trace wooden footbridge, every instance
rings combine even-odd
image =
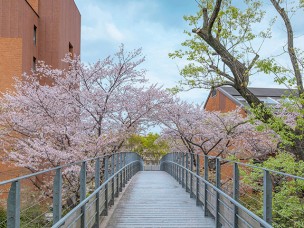
[[[271,172],[304,181],[304,178],[265,169],[261,169],[263,176],[263,200],[262,204],[263,216],[258,216],[251,211],[248,206],[241,203],[240,198],[240,182],[239,165],[254,168],[249,165],[231,161],[225,161],[225,164],[230,163],[231,167],[230,179],[232,184],[230,189],[222,189],[221,162],[220,158],[204,156],[186,153],[169,153],[160,160],[159,171],[144,171],[144,161],[137,153],[116,153],[111,155],[80,161],[32,174],[1,182],[0,187],[9,186],[9,192],[7,198],[7,211],[6,220],[0,220],[0,227],[82,227],[127,227],[131,228],[142,227],[272,227],[272,186],[270,176]],[[52,219],[48,222],[35,226],[24,225],[21,218],[22,209],[21,205],[22,199],[21,189],[23,181],[39,176],[44,176],[51,173],[47,179],[53,178],[51,191],[52,207],[47,216]],[[72,166],[79,166],[79,179],[78,186],[78,200],[66,210],[67,199],[63,190],[66,184],[67,168]],[[214,167],[212,173],[208,171],[210,166]]]

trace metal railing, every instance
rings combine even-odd
[[[43,176],[51,182],[51,192],[48,194],[52,200],[52,209],[51,214],[52,220],[49,225],[44,225],[41,227],[88,227],[99,226],[102,216],[107,216],[110,205],[114,204],[114,198],[118,196],[124,186],[136,172],[143,170],[143,161],[138,154],[130,152],[123,152],[94,158],[76,162],[41,171],[39,172],[0,182],[0,189],[10,184],[7,200],[7,215],[6,226],[9,228],[23,227],[21,226],[30,227],[34,224],[22,225],[20,219],[22,196],[21,191],[22,181],[29,180]],[[73,208],[69,208],[63,213],[62,209],[66,201],[63,200],[63,195],[67,172],[66,169],[71,169],[70,172],[75,172],[74,167],[78,167],[79,172],[77,175],[80,179],[71,185],[77,185],[77,193],[78,199]],[[90,178],[86,177],[90,172]],[[90,186],[94,189],[90,191]]]
[[[272,227],[273,214],[272,203],[272,199],[273,189],[271,175],[281,175],[289,182],[291,178],[297,181],[304,181],[304,177],[296,176],[276,171],[255,166],[249,164],[226,160],[218,157],[195,154],[187,153],[172,153],[164,156],[160,162],[160,169],[167,172],[175,178],[190,195],[191,198],[196,198],[196,203],[198,206],[202,205],[204,209],[204,216],[213,216],[217,227]],[[261,197],[262,216],[260,217],[251,210],[249,205],[244,204],[240,198],[240,194],[243,194],[244,187],[241,192],[240,182],[243,181],[240,175],[240,168],[242,165],[242,172],[251,172],[251,169],[258,169],[261,174],[262,183],[260,183],[263,193]],[[230,180],[231,184],[231,189],[222,189],[222,183],[224,178],[223,175],[226,175],[226,179]],[[250,197],[254,200],[258,200],[254,197],[254,191],[245,196]],[[222,166],[230,166],[230,170],[226,168],[224,172],[221,170]],[[247,187],[251,192],[251,186]],[[201,170],[203,170],[203,174],[201,176]],[[200,167],[202,163],[204,167]],[[209,172],[213,169],[213,173]]]

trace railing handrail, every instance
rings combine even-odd
[[[199,156],[204,157],[206,156],[209,160],[210,158],[215,159],[219,159],[220,161],[224,161],[232,163],[235,163],[239,165],[248,167],[252,168],[259,169],[262,171],[267,171],[278,174],[283,175],[289,177],[296,178],[294,179],[304,180],[304,177],[298,176],[291,174],[278,171],[267,168],[256,166],[247,163],[231,160],[225,159],[220,157],[207,155],[203,154],[194,153],[190,152],[171,152],[173,153],[169,153],[163,156],[162,158],[169,154],[177,153],[186,154],[198,155]]]
[[[110,177],[106,180],[93,192],[87,197],[83,200],[75,207],[70,211],[55,224],[51,227],[54,228],[55,228],[59,227],[64,224],[66,220],[87,203],[88,203],[90,199],[91,199],[102,190],[105,186],[107,184],[118,174],[127,167],[134,163],[140,162],[140,160],[135,160],[137,161],[133,161],[127,164],[119,170],[117,171]]]
[[[87,162],[107,157],[108,155],[109,157],[115,154],[119,154],[128,153],[130,152],[118,152],[116,153],[106,154],[104,155],[92,158],[84,159],[86,160],[81,160],[69,163],[51,168],[33,173],[25,175],[7,180],[0,182],[0,186],[3,185],[9,184],[14,182],[26,179],[37,176],[43,174],[60,169],[76,165],[78,165],[84,162]],[[131,152],[137,154],[139,153],[133,152]]]
[[[212,184],[208,181],[207,181],[202,177],[198,175],[194,172],[189,169],[188,169],[181,165],[172,161],[162,161],[166,163],[171,163],[176,165],[186,170],[194,176],[203,181],[204,183],[212,188],[221,195],[228,199],[229,201],[247,213],[253,218],[261,224],[267,228],[272,228],[272,226],[257,215],[252,212],[245,207],[237,201],[232,198],[232,197],[228,195],[224,192]]]

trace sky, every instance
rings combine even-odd
[[[170,88],[175,86],[181,78],[178,71],[187,63],[183,60],[170,59],[167,54],[181,48],[181,43],[187,38],[183,33],[184,30],[191,31],[192,28],[183,20],[183,15],[194,15],[198,8],[195,0],[91,0],[75,0],[82,17],[81,58],[85,63],[92,63],[104,58],[118,50],[118,47],[122,42],[128,50],[142,47],[146,60],[142,67],[147,69],[147,77],[151,83],[157,83],[165,88]],[[264,44],[267,47],[262,50],[262,55],[265,54],[280,52],[285,42],[285,34],[282,23],[278,22],[274,27],[273,33],[276,39]],[[210,91],[201,89],[196,89],[181,93],[178,95],[181,99],[200,104],[204,103]],[[252,80],[250,86],[263,87],[279,87],[273,83],[273,78],[262,75],[257,75]],[[304,40],[302,31],[304,27],[302,15],[295,15],[293,19],[295,23],[295,30],[300,31],[297,40],[301,44],[303,49]],[[270,17],[275,13],[269,9]],[[281,61],[286,61],[283,57]]]

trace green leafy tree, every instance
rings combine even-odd
[[[273,188],[273,227],[304,227],[304,180],[299,180],[270,172]],[[256,165],[258,166],[298,176],[304,176],[304,161],[296,161],[295,157],[288,153],[280,152],[275,157],[271,157],[262,163]],[[245,176],[243,180],[247,185],[251,186],[256,198],[262,198],[263,192],[262,186],[263,180],[263,173],[258,169],[254,169],[249,173],[245,171],[241,173]],[[255,213],[262,216],[261,202],[252,202],[250,197],[243,197],[243,202],[250,204]]]
[[[132,135],[128,140],[126,146],[126,148],[133,151],[138,153],[145,159],[155,161],[153,160],[158,161],[164,155],[169,152],[169,147],[166,141],[158,139],[161,137],[156,133],[150,133],[146,135]]]
[[[256,118],[272,127],[275,131],[284,136],[290,136],[289,141],[288,150],[297,156],[297,159],[304,159],[304,147],[303,139],[295,136],[303,135],[303,130],[299,127],[292,128],[279,118],[256,97],[248,88],[250,81],[252,75],[261,72],[268,74],[273,74],[277,76],[277,81],[286,81],[287,75],[291,76],[291,80],[296,86],[297,90],[296,97],[303,97],[303,84],[302,80],[303,66],[303,60],[301,51],[295,47],[293,26],[290,19],[293,13],[301,9],[301,5],[302,1],[272,0],[266,2],[271,4],[276,12],[278,17],[283,20],[285,26],[287,41],[287,47],[283,52],[289,59],[292,67],[290,68],[278,64],[275,57],[262,59],[259,54],[262,45],[265,39],[271,39],[271,27],[275,22],[275,18],[269,21],[269,25],[259,31],[255,29],[257,24],[261,25],[266,12],[264,11],[265,1],[255,0],[234,1],[212,0],[202,0],[198,2],[199,4],[199,10],[196,15],[183,17],[193,28],[191,32],[184,31],[190,38],[182,43],[183,49],[174,52],[168,55],[172,58],[185,58],[190,62],[181,71],[183,79],[180,83],[180,87],[173,89],[177,91],[180,89],[203,88],[213,88],[225,85],[229,85],[235,88],[248,103],[252,109]]]

